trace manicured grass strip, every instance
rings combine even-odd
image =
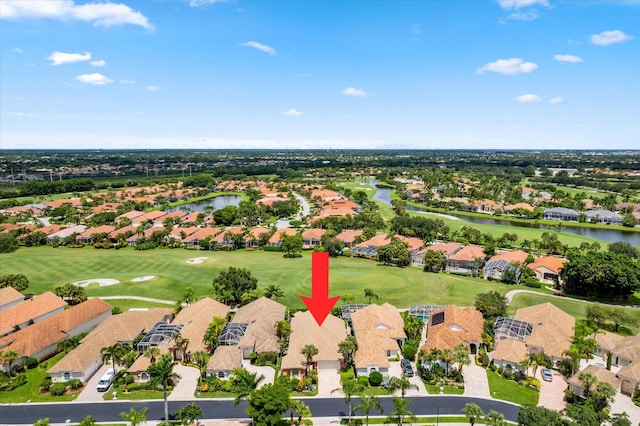
[[[413,424],[432,425],[450,423],[470,424],[467,418],[463,416],[429,416],[427,417],[417,417],[417,421],[411,423]],[[369,418],[369,424],[389,424],[385,422],[386,417],[382,416],[370,417]],[[361,420],[363,425],[365,424],[366,417],[352,416],[352,423],[356,420]],[[481,419],[477,419],[475,424],[488,424],[488,421]],[[341,419],[340,424],[347,424],[349,420],[345,418]]]
[[[104,300],[114,308],[119,308],[122,313],[131,309],[146,308],[171,308],[171,305],[156,303],[131,299],[115,299],[111,300]]]
[[[113,393],[115,390],[117,393],[117,400],[142,400],[159,399],[163,399],[163,391],[147,390],[142,390],[126,393],[122,392],[122,388],[118,387],[114,388],[113,387],[103,394],[103,400],[114,400]]]
[[[539,392],[529,387],[522,386],[519,384],[513,381],[505,379],[494,372],[487,370],[486,372],[490,391],[493,398],[507,401],[522,405],[537,405],[539,396]]]
[[[464,388],[461,389],[457,387],[451,386],[444,386],[443,393],[446,394],[456,394],[460,395],[464,393]],[[430,394],[440,394],[440,387],[436,385],[433,385],[425,384],[426,391]]]

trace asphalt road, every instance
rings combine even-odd
[[[14,405],[0,405],[0,424],[33,424],[36,420],[48,417],[52,423],[63,423],[68,419],[75,424],[90,414],[99,422],[119,422],[119,412],[128,411],[132,407],[138,410],[145,406],[149,408],[147,417],[149,421],[163,420],[164,412],[162,401],[137,402],[133,401],[106,401],[98,403],[68,403],[46,404],[37,403]],[[412,402],[410,409],[417,415],[444,415],[459,414],[466,403],[471,402],[478,404],[486,413],[493,409],[502,413],[507,420],[516,421],[519,406],[495,400],[478,399],[459,396],[428,396],[426,397],[408,397]],[[234,407],[231,400],[194,400],[203,410],[203,419],[215,419],[246,418],[245,408],[246,402]],[[303,400],[308,404],[314,417],[322,417],[347,416],[347,406],[343,399],[333,398],[309,398]],[[169,402],[169,412],[174,413],[182,406],[187,405],[189,401]],[[391,398],[382,397],[385,415],[394,409]],[[353,403],[357,403],[357,398],[353,398]]]

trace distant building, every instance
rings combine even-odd
[[[622,225],[624,220],[623,217],[616,213],[608,210],[600,209],[590,210],[584,213],[588,222],[596,223],[617,224]]]
[[[556,207],[544,210],[543,219],[548,220],[569,221],[573,221],[577,222],[579,219],[579,213],[575,210],[562,207]]]

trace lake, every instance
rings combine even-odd
[[[167,210],[168,212],[182,210],[182,211],[203,212],[207,206],[211,206],[214,211],[218,210],[230,205],[238,207],[242,200],[242,196],[232,195],[222,195],[195,202],[185,204],[173,207]]]

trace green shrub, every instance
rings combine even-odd
[[[32,358],[30,357],[25,359],[24,366],[28,369],[32,369],[38,366],[39,362],[37,358]]]
[[[127,375],[124,379],[125,386],[126,385],[130,385],[130,384],[134,383],[134,377],[131,375]]]
[[[403,357],[408,359],[410,360],[414,360],[417,352],[418,350],[417,346],[412,342],[408,342],[403,345],[402,350]]]
[[[48,376],[44,378],[39,385],[40,389],[44,390],[45,391],[49,391],[50,388],[52,384],[52,380],[50,376]]]
[[[371,386],[378,386],[382,383],[383,379],[383,377],[381,373],[376,371],[374,371],[369,374],[369,382]]]
[[[49,391],[52,396],[61,396],[65,394],[67,386],[67,384],[62,382],[57,382],[59,383],[54,383],[50,386]]]
[[[82,381],[78,379],[72,379],[67,382],[67,386],[74,390],[81,388],[83,385]]]
[[[357,378],[357,382],[362,386],[367,387],[369,384],[369,378],[365,376],[360,376]]]

